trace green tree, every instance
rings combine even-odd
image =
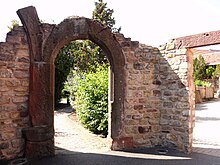
[[[202,55],[199,55],[199,57],[194,59],[194,65],[193,63],[194,68],[193,73],[194,80],[202,80],[206,78],[206,66],[204,58],[203,59]]]
[[[73,60],[72,56],[69,51],[69,45],[67,45],[63,47],[59,52],[56,59],[55,60],[55,105],[59,105],[57,104],[59,103],[61,98],[64,96],[62,92],[63,88],[64,90],[65,81],[66,81],[69,74],[72,68],[73,64]]]
[[[99,46],[88,40],[84,41],[73,41],[63,47],[58,56],[55,63],[57,67],[61,69],[59,76],[64,76],[61,78],[58,77],[57,82],[58,80],[56,91],[61,93],[60,89],[63,89],[63,85],[66,80],[66,74],[71,70],[70,74],[66,83],[64,90],[69,91],[70,93],[71,103],[76,109],[78,115],[81,123],[83,123],[86,128],[95,133],[100,133],[107,136],[108,120],[108,114],[107,110],[108,104],[108,69],[109,63],[107,57]],[[115,20],[113,16],[113,10],[108,8],[107,7],[107,3],[105,3],[101,0],[98,0],[95,4],[95,9],[94,9],[92,18],[98,21],[108,28],[113,32],[120,32],[120,28],[114,28]],[[61,87],[57,88],[59,84]],[[68,60],[67,64],[64,63]],[[64,69],[66,71],[61,71]]]
[[[94,9],[92,18],[95,20],[97,20],[101,23],[109,28],[112,32],[117,32],[118,34],[121,30],[121,27],[118,28],[114,27],[116,22],[114,17],[113,16],[114,10],[107,7],[107,3],[104,3],[103,0],[97,0],[99,1],[95,2],[95,9]]]

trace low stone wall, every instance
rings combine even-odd
[[[24,31],[23,27],[15,27],[12,31],[7,34],[6,42],[0,43],[0,159],[11,159],[23,155],[24,147],[24,140],[22,136],[22,129],[29,126],[28,105],[27,103],[29,94],[29,52],[26,35]]]

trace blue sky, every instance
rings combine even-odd
[[[116,20],[116,26],[122,26],[122,33],[127,37],[129,37],[133,40],[149,45],[157,46],[166,42],[170,39],[183,36],[217,30],[220,30],[220,0],[137,0],[133,1],[123,0],[104,0],[108,3],[108,7],[114,9],[114,16]],[[64,0],[60,1],[48,0],[8,0],[1,3],[0,10],[0,41],[4,41],[8,30],[7,26],[11,24],[12,19],[20,20],[16,14],[16,11],[21,8],[31,5],[35,6],[38,12],[39,18],[45,22],[53,23],[52,22],[58,23],[68,16],[80,16],[91,17],[94,6],[94,0]]]

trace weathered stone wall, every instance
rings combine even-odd
[[[36,12],[32,7],[20,11],[21,17],[25,26],[26,34],[23,27],[15,27],[12,32],[8,33],[6,42],[0,44],[0,155],[0,159],[11,159],[17,157],[22,156],[25,150],[26,156],[31,157],[38,157],[52,155],[54,154],[53,110],[54,66],[53,62],[59,49],[71,40],[82,39],[90,39],[104,48],[110,58],[111,64],[114,70],[113,94],[113,100],[111,116],[112,123],[110,136],[112,141],[112,149],[119,149],[137,147],[146,147],[161,146],[175,148],[187,152],[191,152],[192,148],[192,131],[195,118],[194,103],[194,88],[192,76],[193,66],[193,57],[191,51],[183,48],[179,49],[179,40],[171,40],[166,44],[158,48],[142,44],[125,37],[121,34],[113,34],[103,26],[96,22],[85,18],[73,18],[65,21],[59,25],[40,24]],[[22,131],[24,128],[25,141],[23,138]],[[29,22],[29,17],[33,19]]]
[[[194,104],[192,98],[194,98],[194,89],[192,81],[192,56],[188,55],[186,49],[176,49],[174,41],[172,41],[160,47],[159,49],[136,42],[132,42],[129,38],[125,38],[121,35],[117,35],[117,38],[121,45],[126,59],[126,83],[125,106],[122,137],[124,137],[124,143],[120,144],[119,148],[125,147],[151,147],[156,145],[174,148],[187,152],[191,152],[192,147],[191,145],[192,129],[191,112],[194,108]]]
[[[161,83],[162,95],[161,100],[163,105],[161,111],[160,122],[162,131],[161,138],[163,144],[172,148],[177,148],[184,151],[189,153],[192,152],[192,133],[194,125],[195,117],[195,100],[194,102],[195,94],[195,89],[193,81],[193,58],[192,53],[188,50],[184,48],[178,50],[174,40],[170,40],[167,44],[164,45],[159,48],[161,55],[160,64],[161,72],[160,76],[162,84]]]
[[[27,103],[29,94],[29,52],[26,35],[24,31],[23,27],[15,27],[12,31],[7,34],[6,42],[0,43],[0,159],[11,159],[23,155],[24,144],[24,140],[22,137],[22,129],[29,126],[28,107]]]

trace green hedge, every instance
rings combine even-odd
[[[73,70],[72,76],[69,78],[67,87],[70,88],[66,90],[70,91],[71,102],[72,106],[76,108],[76,111],[81,123],[87,128],[94,133],[98,134],[102,134],[106,136],[108,132],[108,68],[106,67],[99,67],[96,71],[95,73],[86,73],[78,74],[78,75]]]

